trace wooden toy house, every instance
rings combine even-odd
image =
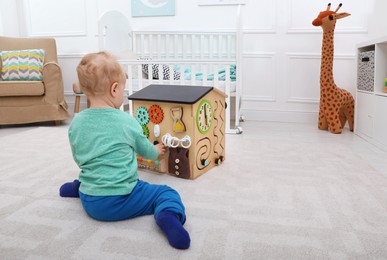
[[[176,85],[150,85],[128,97],[132,101],[133,115],[142,126],[144,132],[152,143],[163,143],[169,147],[169,153],[159,160],[153,161],[138,157],[138,163],[139,167],[158,172],[165,172],[181,178],[193,179],[205,173],[216,165],[218,165],[225,159],[225,101],[226,95],[217,89],[212,87]]]

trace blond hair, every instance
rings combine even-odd
[[[83,92],[87,95],[102,95],[106,93],[111,85],[115,82],[118,82],[124,74],[124,72],[122,68],[114,56],[107,52],[102,51],[97,53],[91,53],[84,56],[77,67],[77,72],[80,85]]]

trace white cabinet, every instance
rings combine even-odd
[[[387,93],[383,93],[384,85],[384,79],[387,78],[387,37],[364,43],[358,45],[358,75],[355,107],[355,133],[384,150],[387,151]],[[366,82],[372,82],[373,87],[365,86]],[[374,64],[368,64],[365,66],[364,62],[374,62]],[[364,67],[368,67],[365,72]],[[365,79],[369,76],[370,80]]]
[[[357,95],[356,104],[357,110],[355,116],[356,114],[355,124],[356,122],[356,130],[355,128],[356,133],[367,136],[368,138],[372,138],[373,136],[374,122],[374,103],[373,101],[374,95],[373,95],[369,93],[365,93],[358,91]]]
[[[387,148],[387,97],[385,96],[380,96],[376,95],[374,98],[374,103],[376,110],[375,108],[374,115],[374,139],[378,142],[384,147]]]

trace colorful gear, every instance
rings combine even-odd
[[[162,122],[164,115],[163,111],[160,106],[156,105],[152,105],[148,110],[150,119],[154,124],[160,124]]]
[[[150,134],[148,127],[146,125],[142,125],[143,133],[147,138],[149,138],[149,134]]]
[[[146,125],[149,121],[149,117],[147,109],[144,107],[139,107],[138,109],[137,107],[136,113],[135,115],[137,120],[142,126]]]

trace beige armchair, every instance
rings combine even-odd
[[[43,68],[43,81],[5,81],[0,79],[0,125],[19,124],[49,121],[54,121],[58,124],[69,117],[68,108],[67,104],[64,99],[64,89],[61,70],[57,60],[57,52],[55,39],[51,38],[18,38],[0,37],[0,51],[7,51],[33,49],[45,49]],[[0,56],[0,77],[1,75],[2,61]]]

